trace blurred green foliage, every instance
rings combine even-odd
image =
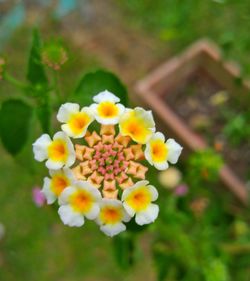
[[[239,114],[229,120],[223,130],[224,135],[226,136],[230,143],[232,145],[236,146],[240,145],[243,141],[248,141],[250,138],[250,112],[246,112],[246,113]]]
[[[60,84],[58,78],[58,72],[67,59],[66,51],[61,44],[52,42],[44,45],[40,36],[39,32],[36,28],[33,32],[33,37],[32,44],[28,60],[27,81],[23,82],[12,76],[8,71],[8,69],[3,71],[3,79],[10,83],[19,90],[22,90],[21,100],[7,100],[3,102],[0,112],[0,135],[3,144],[7,151],[14,155],[21,151],[26,143],[31,126],[30,125],[33,108],[40,123],[43,133],[49,133],[51,129],[52,116],[54,109],[59,107],[62,102],[68,101],[75,101],[79,103],[83,106],[87,105],[92,102],[92,97],[99,92],[103,90],[110,90],[120,97],[121,100],[126,106],[128,101],[126,89],[118,78],[110,72],[103,70],[98,70],[95,72],[87,73],[82,77],[75,90],[63,98],[60,88]],[[46,66],[50,68],[50,75],[51,79],[47,79]],[[46,61],[43,60],[43,55],[46,55]],[[17,126],[9,126],[10,122]],[[20,139],[17,143],[16,139]],[[30,104],[34,105],[31,108]]]
[[[221,156],[213,150],[209,148],[209,149],[202,150],[192,153],[187,162],[187,179],[191,184],[191,186],[196,187],[206,186],[214,183],[218,181],[219,179],[219,171],[223,164],[223,161]]]
[[[242,72],[250,74],[250,59],[248,53],[250,45],[249,28],[250,30],[250,17],[249,12],[250,6],[250,2],[246,0],[234,1],[236,0],[210,0],[206,1],[188,0],[184,1],[180,0],[157,0],[153,1],[147,0],[143,1],[125,0],[120,0],[119,4],[125,12],[131,26],[136,26],[145,30],[152,36],[164,41],[177,52],[181,49],[195,40],[205,36],[215,40],[222,48],[225,56],[235,59],[241,63],[243,67]]]

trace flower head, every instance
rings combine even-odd
[[[64,123],[61,128],[67,135],[73,138],[79,138],[83,137],[86,133],[87,129],[90,124],[94,119],[92,114],[89,108],[85,107],[80,110],[80,106],[78,104],[74,103],[64,103],[59,109],[59,111],[57,115],[57,118],[59,122]]]
[[[146,111],[143,109],[139,107],[138,107],[134,109],[127,109],[125,113],[123,115],[120,120],[120,124],[119,125],[121,134],[124,136],[128,136],[132,138],[132,140],[138,143],[143,144],[147,143],[147,142],[155,131],[155,125],[151,111]]]
[[[84,224],[84,217],[89,218],[87,219],[94,220],[98,216],[100,208],[99,203],[101,199],[101,195],[99,191],[88,182],[84,181],[77,181],[71,186],[65,188],[59,197],[59,203],[60,207],[58,211],[60,217],[64,224],[71,226],[75,226],[79,227]]]
[[[120,99],[108,91],[107,90],[100,93],[96,96],[94,98],[95,103],[90,106],[90,108],[92,111],[94,115],[96,120],[101,124],[103,124],[107,125],[114,124],[113,125],[118,123],[121,116],[124,112],[125,108],[122,104],[119,104]]]
[[[54,136],[52,141],[48,134],[44,134],[33,143],[33,150],[35,158],[37,161],[41,162],[47,159],[45,164],[47,168],[52,169],[59,169],[63,167],[70,167],[75,161],[75,154],[73,145],[71,141],[67,135],[63,132],[57,132]]]
[[[169,165],[168,162],[174,164],[177,162],[182,150],[182,147],[173,139],[169,139],[165,143],[165,138],[163,134],[159,132],[158,132],[154,134],[146,145],[145,156],[149,163],[154,166],[159,170],[163,170],[167,169]]]
[[[157,189],[145,180],[148,169],[145,165],[145,158],[152,165],[159,169],[168,168],[167,162],[176,163],[182,148],[172,138],[165,142],[164,136],[160,133],[155,133],[155,125],[152,113],[141,108],[127,109],[119,103],[120,99],[108,91],[103,91],[93,98],[94,103],[88,107],[81,108],[77,103],[65,103],[59,109],[57,116],[58,121],[63,123],[61,127],[62,131],[56,133],[52,139],[46,133],[36,140],[33,146],[34,158],[40,162],[46,160],[46,166],[49,170],[50,177],[45,177],[42,191],[49,205],[58,200],[59,206],[58,214],[65,225],[81,227],[86,219],[94,220],[100,226],[100,230],[109,236],[114,236],[125,230],[127,222],[134,217],[137,224],[142,225],[152,223],[158,217],[159,207],[154,202],[158,196]],[[101,125],[96,127],[97,131],[91,130],[89,126],[93,121]],[[77,143],[73,144],[70,139],[77,139]]]
[[[74,178],[73,173],[71,169],[65,168],[58,170],[49,170],[49,171],[51,178],[45,177],[44,179],[44,183],[42,191],[44,195],[46,198],[48,204],[51,204],[55,202],[57,198],[58,198],[65,188],[72,185]]]
[[[43,63],[47,65],[49,67],[55,70],[59,70],[61,67],[68,59],[67,53],[65,49],[60,43],[56,42],[52,42],[45,45],[42,50],[42,59]]]
[[[158,176],[158,179],[161,185],[166,188],[168,189],[172,189],[176,187],[180,182],[182,178],[182,174],[181,174],[180,170],[174,167],[171,167],[166,170],[160,172]]]
[[[103,198],[101,202],[100,203],[100,212],[97,219],[97,222],[100,226],[101,231],[102,231],[107,235],[112,237],[112,236],[116,235],[125,230],[126,230],[126,225],[122,222],[128,222],[131,218],[127,213],[124,208],[120,200],[114,199],[109,199]]]
[[[46,200],[44,195],[39,187],[34,187],[32,191],[32,197],[33,201],[37,207],[42,207],[44,205]]]
[[[139,181],[134,185],[124,191],[122,197],[123,205],[128,214],[132,217],[135,215],[135,220],[137,224],[142,225],[152,223],[156,219],[158,215],[159,209],[158,205],[151,203],[158,199],[158,193],[155,187],[151,185],[148,185],[149,181]]]

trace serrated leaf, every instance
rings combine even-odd
[[[89,104],[93,103],[93,97],[97,94],[102,91],[107,90],[111,92],[120,98],[122,104],[126,106],[128,105],[127,91],[125,87],[119,79],[119,78],[112,73],[104,70],[96,70],[98,71],[85,74],[80,81],[74,93],[73,98],[72,96],[73,101],[77,102],[83,106],[89,105]]]
[[[11,153],[12,155],[16,155],[23,147],[27,141],[30,127],[30,123],[32,115],[32,108],[27,104],[20,100],[16,100],[12,99],[13,100],[8,100],[3,103],[0,112],[0,134],[3,144],[7,151]]]
[[[47,84],[48,82],[45,72],[45,69],[42,63],[41,58],[41,49],[42,45],[40,35],[37,29],[36,28],[33,32],[33,37],[32,44],[29,57],[28,63],[27,78],[32,84],[36,85],[40,85]]]

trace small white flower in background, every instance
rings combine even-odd
[[[59,169],[63,167],[63,166],[68,167],[72,166],[75,161],[75,154],[73,145],[71,141],[67,135],[63,132],[57,132],[54,136],[52,141],[48,134],[44,134],[39,138],[36,141],[33,145],[33,150],[35,158],[37,161],[41,162],[48,159],[45,164],[48,169]]]
[[[181,173],[177,168],[171,167],[166,170],[160,172],[158,176],[158,179],[161,185],[166,188],[171,189],[175,188],[180,182],[182,178],[182,174]]]
[[[57,118],[59,122],[64,123],[61,127],[64,132],[69,136],[73,138],[79,138],[83,137],[86,133],[88,127],[94,119],[92,114],[89,108],[85,107],[80,110],[80,106],[78,104],[74,103],[64,103],[59,109],[59,111],[57,115]]]
[[[114,199],[109,199],[103,198],[101,202],[100,203],[100,212],[96,221],[100,226],[101,231],[105,233],[106,235],[111,236],[111,237],[120,233],[121,232],[126,230],[126,225],[122,222],[128,222],[131,218],[127,213],[124,208],[120,200]]]
[[[5,227],[0,221],[0,241],[4,238],[5,234],[6,230],[5,232]]]
[[[33,143],[33,150],[35,159],[41,162],[46,160],[45,164],[49,171],[50,177],[45,177],[42,192],[39,188],[39,193],[48,204],[58,201],[59,205],[58,213],[64,225],[79,227],[84,225],[85,219],[93,220],[99,225],[102,232],[111,237],[126,230],[126,223],[133,218],[138,225],[153,223],[159,214],[159,206],[153,203],[158,197],[157,189],[145,180],[148,169],[142,161],[147,160],[152,165],[161,170],[168,168],[168,162],[175,164],[183,148],[172,139],[166,141],[162,133],[156,133],[155,124],[152,112],[139,107],[134,109],[126,108],[120,103],[120,99],[110,92],[106,90],[96,95],[93,99],[94,103],[88,107],[81,108],[77,103],[64,103],[59,109],[57,116],[58,121],[62,123],[61,127],[62,131],[56,133],[52,140],[48,134],[44,134]],[[173,181],[178,179],[178,173],[173,176],[167,176],[168,185],[173,185]],[[100,131],[91,131],[92,123],[99,126],[94,126]],[[73,145],[70,138],[78,142]]]
[[[96,102],[89,107],[92,111],[94,115],[96,120],[101,124],[108,125],[113,125],[118,123],[121,116],[124,112],[125,108],[122,104],[119,104],[120,99],[108,91],[107,90],[100,93],[96,96],[94,98],[94,102]]]
[[[65,188],[59,197],[59,203],[60,207],[58,212],[63,223],[70,226],[74,226],[79,227],[84,224],[84,217],[89,218],[87,219],[93,220],[97,218],[100,209],[99,204],[101,199],[101,195],[98,189],[92,186],[89,182],[83,181],[77,181],[71,186]]]
[[[149,163],[159,170],[164,170],[168,168],[169,166],[168,162],[173,163],[171,164],[176,164],[181,153],[182,149],[182,147],[173,139],[168,139],[165,143],[165,138],[163,134],[159,132],[158,132],[154,134],[146,145],[145,154],[145,156]]]
[[[49,170],[49,175],[50,173],[51,178],[45,177],[44,179],[44,183],[42,191],[43,193],[46,198],[48,204],[51,204],[55,202],[65,188],[72,185],[74,180],[74,176],[72,171],[68,168],[62,168],[64,169],[56,170]]]
[[[151,203],[158,199],[158,193],[155,187],[151,185],[148,185],[149,181],[139,181],[133,186],[123,191],[122,197],[123,205],[128,214],[132,217],[135,215],[135,220],[137,224],[142,225],[152,223],[157,218],[159,211],[158,205]]]
[[[138,107],[134,108],[136,109],[127,109],[121,118],[119,124],[120,133],[124,136],[129,136],[134,141],[141,144],[145,144],[150,138],[155,131],[155,124],[152,113],[151,111],[147,111],[142,108]]]

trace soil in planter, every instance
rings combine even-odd
[[[239,177],[246,181],[250,181],[250,142],[246,140],[241,140],[239,145],[232,145],[231,140],[225,137],[224,130],[226,125],[230,119],[234,118],[245,110],[240,104],[240,100],[224,89],[214,78],[201,68],[199,68],[180,85],[173,89],[169,89],[169,94],[165,95],[165,99],[172,109],[194,130],[202,135],[209,144],[222,154],[224,159]]]

